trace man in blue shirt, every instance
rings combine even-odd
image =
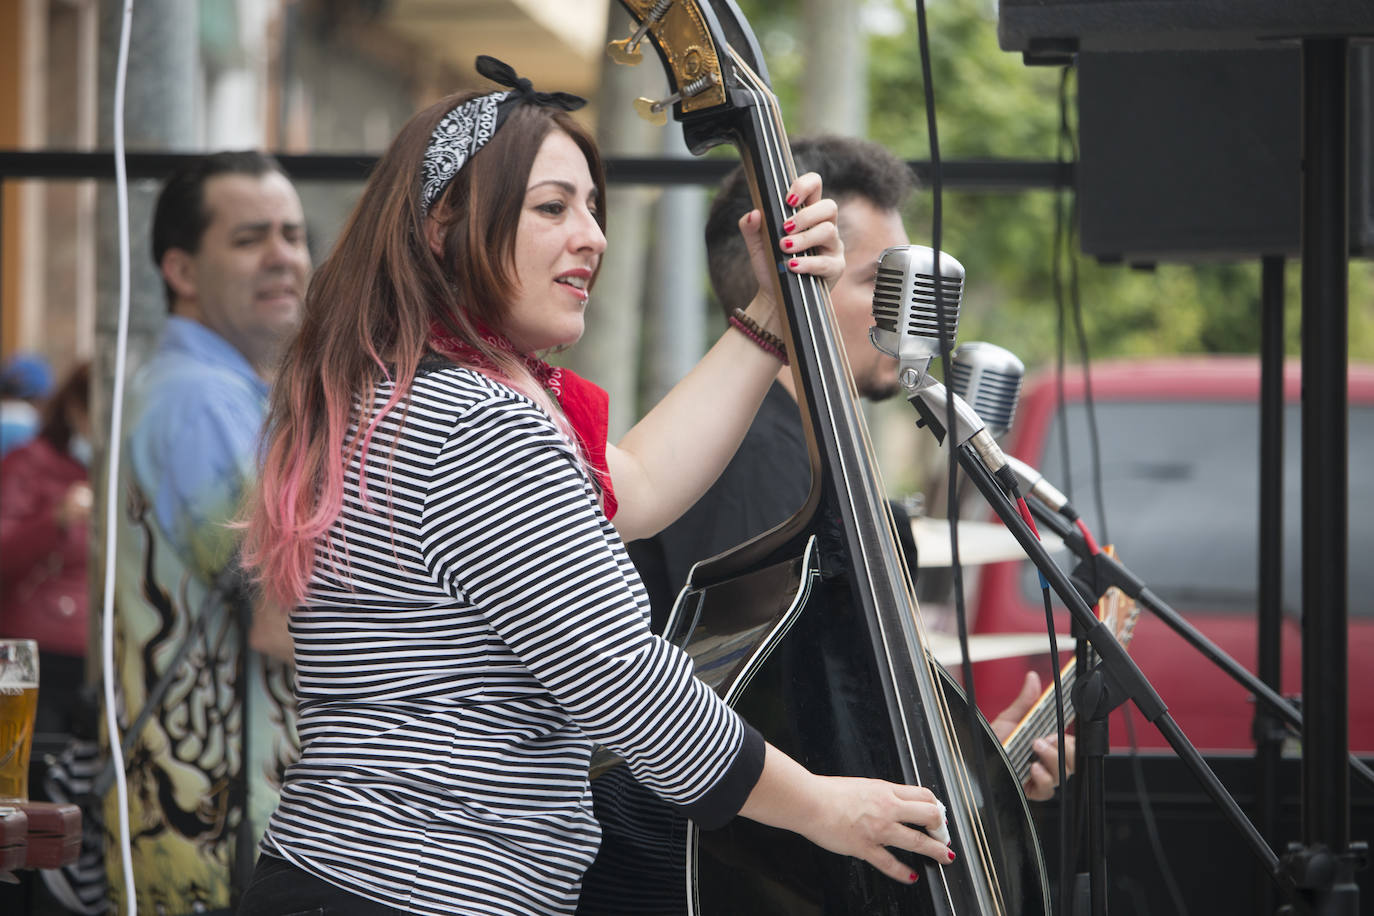
[[[281,774],[296,752],[289,638],[281,611],[255,607],[254,592],[237,572],[238,530],[232,526],[245,492],[254,479],[261,426],[279,360],[300,319],[310,265],[301,202],[276,161],[253,151],[207,155],[169,177],[153,215],[153,254],[162,274],[170,315],[155,351],[131,382],[122,460],[116,610],[116,655],[121,727],[134,740],[128,755],[133,875],[140,908],[174,915],[231,908],[253,866],[258,838],[275,804]],[[123,889],[115,836],[107,848],[107,871],[119,899]],[[117,825],[112,792],[106,799],[108,825]]]

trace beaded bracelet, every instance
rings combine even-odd
[[[729,317],[729,324],[740,331],[763,350],[781,361],[784,365],[788,365],[789,361],[783,341],[779,336],[763,328],[741,308],[735,308]]]

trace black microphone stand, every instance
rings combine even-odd
[[[1077,587],[1051,557],[972,446],[966,442],[955,446],[958,462],[1061,599],[1098,658],[1091,671],[1080,671],[1074,695],[1078,719],[1077,741],[1091,746],[1084,748],[1088,772],[1082,773],[1088,792],[1091,851],[1089,857],[1092,914],[1106,916],[1107,900],[1105,841],[1105,801],[1102,784],[1102,761],[1108,749],[1106,722],[1111,711],[1129,700],[1159,731],[1240,834],[1284,893],[1298,900],[1291,876],[1279,868],[1280,860],[1175,721],[1148,680],[1103,622],[1097,619]],[[908,399],[939,442],[945,439],[944,422],[916,391]]]
[[[1153,592],[1121,562],[1103,552],[1093,553],[1078,529],[1061,514],[1033,499],[1027,499],[1027,505],[1037,521],[1053,532],[1081,560],[1071,575],[1072,582],[1091,600],[1095,601],[1109,588],[1115,586],[1165,623],[1216,665],[1253,694],[1287,725],[1300,732],[1303,726],[1303,714],[1288,700],[1236,661]],[[1349,764],[1354,773],[1374,789],[1374,770],[1353,754],[1349,754]]]

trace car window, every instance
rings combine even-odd
[[[1038,468],[1068,495],[1101,542],[1104,530],[1118,549],[1121,560],[1171,606],[1180,611],[1252,611],[1256,607],[1258,534],[1258,406],[1241,402],[1165,402],[1099,402],[1095,410],[1101,445],[1102,483],[1108,526],[1100,522],[1094,495],[1086,413],[1081,404],[1068,406],[1068,428],[1072,451],[1067,470],[1061,455],[1059,415],[1052,423]],[[1374,454],[1374,405],[1351,408],[1349,422],[1349,611],[1352,616],[1374,616],[1374,499],[1374,478],[1363,471]],[[1285,410],[1284,538],[1283,605],[1285,613],[1296,616],[1301,606],[1301,415],[1295,404]],[[1027,600],[1039,606],[1039,583],[1029,562],[1020,577]]]

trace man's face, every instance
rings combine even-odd
[[[910,244],[898,211],[878,209],[869,199],[859,196],[846,196],[838,199],[838,225],[844,248],[846,266],[843,274],[830,293],[846,353],[859,395],[872,400],[881,400],[891,396],[898,390],[898,360],[876,349],[869,340],[869,330],[872,326],[872,302],[879,256],[886,248]]]
[[[204,186],[204,203],[210,219],[195,254],[173,249],[164,259],[164,271],[176,294],[175,313],[200,321],[230,342],[262,373],[272,370],[279,349],[299,325],[310,264],[301,203],[287,177],[271,171],[263,175],[221,174],[208,179]]]

